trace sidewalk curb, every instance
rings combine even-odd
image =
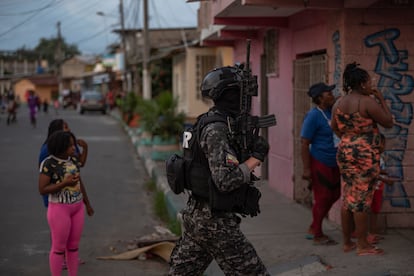
[[[181,222],[181,217],[179,212],[185,207],[186,195],[184,194],[177,195],[173,193],[168,184],[167,179],[165,173],[165,165],[163,161],[155,161],[151,159],[151,147],[144,141],[141,142],[140,136],[141,132],[139,128],[131,128],[122,121],[120,116],[118,112],[111,112],[111,116],[118,120],[121,124],[127,134],[128,134],[137,154],[143,161],[147,172],[150,177],[155,181],[157,189],[164,193],[165,201],[170,218],[174,218]]]
[[[167,179],[165,173],[165,165],[164,161],[156,161],[152,160],[151,155],[151,147],[147,145],[143,144],[144,145],[139,144],[139,139],[133,131],[127,131],[130,136],[131,141],[134,145],[137,154],[143,161],[148,174],[155,182],[158,190],[163,192],[168,213],[170,217],[181,221],[179,213],[181,209],[185,208],[186,195],[184,194],[177,195],[173,193],[168,184]]]

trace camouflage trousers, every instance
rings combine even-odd
[[[197,203],[190,201],[187,207],[182,213],[184,228],[185,228],[181,237],[178,241],[171,255],[169,275],[201,275],[207,268],[214,258],[225,275],[270,275],[252,245],[246,238],[240,229],[240,219],[236,214],[230,213],[212,214],[207,206],[197,207]]]

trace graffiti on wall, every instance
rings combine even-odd
[[[334,47],[334,61],[335,67],[333,75],[333,79],[334,83],[336,86],[334,90],[333,91],[334,96],[338,97],[341,94],[339,90],[341,78],[341,53],[340,36],[339,31],[335,31],[332,37],[332,39]]]
[[[377,85],[383,94],[385,99],[390,105],[391,111],[395,118],[395,123],[393,128],[384,130],[383,132],[387,139],[387,149],[384,153],[384,157],[389,175],[402,180],[395,182],[393,186],[386,187],[384,199],[390,201],[391,206],[410,208],[410,202],[403,184],[404,177],[403,164],[404,157],[406,150],[409,127],[413,118],[413,107],[410,101],[404,100],[414,91],[414,77],[408,74],[408,64],[406,60],[408,57],[408,50],[398,49],[394,43],[400,35],[400,29],[392,28],[371,34],[365,37],[364,42],[367,47],[378,47],[379,50],[374,71],[379,77]]]

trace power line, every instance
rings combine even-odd
[[[29,21],[38,14],[38,13],[39,12],[35,13],[30,16],[25,20],[14,26],[8,30],[2,33],[0,33],[0,37],[1,37],[16,29],[24,24]]]
[[[32,10],[20,12],[12,13],[6,13],[4,14],[0,13],[0,16],[14,16],[30,14],[32,13],[39,12],[52,6],[56,0],[52,0],[50,3],[40,8]]]
[[[55,0],[53,0],[51,3],[44,7],[40,9],[39,9],[26,19],[14,26],[2,33],[0,33],[0,37],[1,37],[18,28],[23,25],[29,21],[37,15],[42,11],[52,6],[53,2],[57,1]]]
[[[75,42],[74,44],[79,44],[89,40],[98,36],[102,34],[107,31],[107,28],[104,28],[104,29],[93,35],[85,38],[83,38]]]

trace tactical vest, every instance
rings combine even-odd
[[[192,137],[187,136],[183,142],[184,154],[184,160],[190,166],[186,169],[189,188],[195,197],[207,201],[212,211],[218,211],[235,212],[244,215],[256,216],[260,212],[259,201],[261,194],[259,190],[250,183],[241,185],[238,189],[225,193],[220,192],[212,180],[211,173],[207,159],[200,145],[200,136],[204,127],[210,123],[215,122],[223,122],[227,124],[227,119],[219,115],[210,115],[204,114],[199,118],[193,131],[184,134]]]
[[[209,202],[210,194],[210,185],[215,185],[212,182],[208,161],[200,146],[200,138],[203,128],[210,123],[217,122],[221,122],[228,123],[225,117],[218,115],[208,115],[207,113],[200,116],[197,120],[196,124],[191,128],[184,132],[183,139],[183,157],[185,161],[186,183],[187,189],[191,190],[193,195],[197,198],[199,198]]]
[[[212,211],[234,212],[243,215],[255,216],[260,212],[259,201],[261,194],[259,190],[250,183],[241,185],[238,189],[225,193],[220,192],[212,180],[211,173],[207,159],[200,145],[200,138],[203,128],[210,123],[217,122],[222,122],[227,124],[226,118],[219,115],[209,115],[206,113],[198,117],[195,125],[184,132],[183,139],[183,157],[175,154],[170,157],[166,162],[167,179],[171,189],[174,193],[178,194],[182,193],[186,189],[191,191],[193,197],[199,200],[207,202]]]

